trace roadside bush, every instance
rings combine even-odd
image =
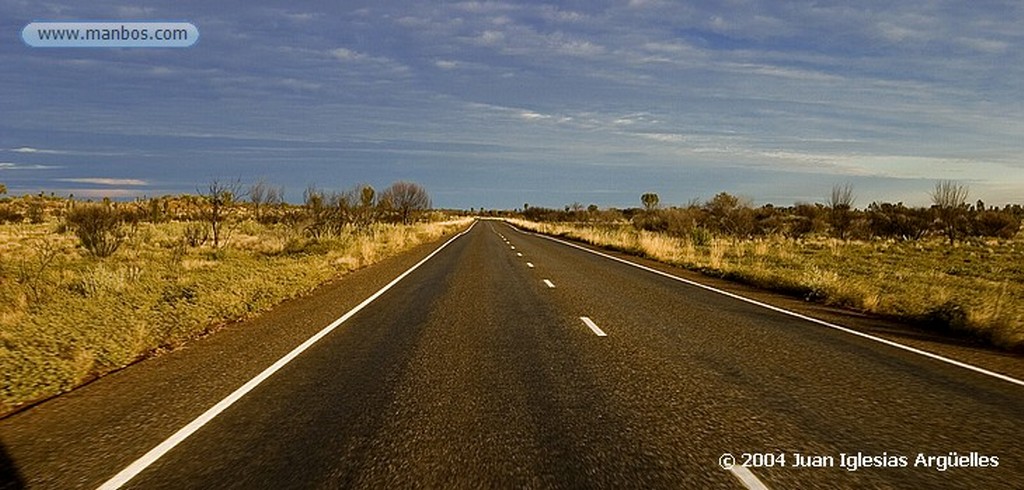
[[[669,223],[664,214],[656,210],[652,210],[639,213],[632,218],[633,225],[636,229],[654,232],[662,232],[667,230]]]
[[[127,234],[124,228],[122,218],[116,210],[104,205],[80,205],[69,211],[65,217],[68,228],[74,231],[82,246],[91,254],[97,257],[107,257],[115,253],[126,238]]]
[[[183,235],[184,242],[188,244],[189,247],[198,247],[204,245],[209,238],[209,228],[203,223],[191,222],[186,225]]]
[[[928,324],[944,329],[950,332],[964,332],[968,331],[968,315],[962,306],[952,301],[951,300],[932,308],[923,316],[923,321]]]
[[[36,198],[28,201],[25,215],[31,224],[40,224],[46,221],[46,213],[45,204],[42,198]]]
[[[24,216],[18,212],[10,206],[5,205],[0,207],[0,224],[7,223],[20,223],[24,220]]]
[[[981,211],[974,218],[974,229],[976,235],[987,237],[996,237],[1006,239],[1014,238],[1020,227],[1020,223],[1018,219],[1011,214],[998,211]]]
[[[702,227],[696,227],[691,230],[689,238],[694,246],[705,247],[710,245],[713,239],[711,232]]]

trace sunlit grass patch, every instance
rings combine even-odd
[[[748,240],[718,237],[678,238],[636,229],[628,224],[599,226],[563,223],[537,223],[521,220],[509,220],[515,225],[538,232],[570,238],[722,277],[832,305],[901,319],[943,330],[968,334],[1008,349],[1024,350],[1024,243],[1014,240],[988,240],[979,244],[959,243],[952,247],[939,239],[900,242],[892,240],[846,241],[833,238],[812,238],[799,241],[778,236],[771,236]]]
[[[339,236],[314,240],[288,225],[244,222],[233,232],[228,246],[215,250],[208,244],[191,247],[184,241],[191,222],[139,223],[129,238],[109,257],[99,258],[84,251],[73,236],[59,232],[55,223],[31,225],[0,225],[0,409],[0,414],[20,404],[65,391],[92,377],[126,365],[153,351],[173,348],[225,324],[259,314],[286,299],[309,292],[327,280],[452,233],[469,224],[468,219],[407,225],[395,224],[374,224],[364,229],[350,228]]]

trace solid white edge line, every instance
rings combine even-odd
[[[590,318],[585,316],[581,316],[580,319],[587,327],[589,327],[597,336],[604,337],[608,335],[594,323]]]
[[[739,465],[733,465],[730,469],[733,475],[737,477],[749,490],[768,490],[768,487],[762,482],[746,467]]]
[[[616,257],[556,238],[537,233],[530,232],[534,235],[638,268],[697,287],[794,317],[887,345],[982,374],[1024,387],[1024,380],[1019,379],[956,360],[859,331],[778,307],[765,303],[670,274],[647,266]],[[509,224],[514,229],[518,229],[513,225]]]
[[[458,233],[428,255],[365,300],[325,327],[219,402],[101,485],[97,490],[116,490],[143,471],[153,463],[248,393],[322,338],[334,330],[387,291],[458,238],[469,232],[478,221],[474,221],[465,231]]]
[[[548,279],[543,279],[544,284],[548,286],[547,287],[551,288],[555,288],[555,285]]]

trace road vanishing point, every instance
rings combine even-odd
[[[0,421],[0,488],[738,488],[1024,488],[1024,387],[1019,378],[887,340],[848,326],[691,282],[671,269],[520,230],[502,221],[480,220],[459,234],[353,273],[256,318],[123,370]],[[925,466],[914,465],[919,456],[932,457]]]

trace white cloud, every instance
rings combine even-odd
[[[606,52],[604,47],[585,40],[566,40],[557,42],[557,50],[561,53],[573,56],[594,56]]]
[[[364,59],[366,58],[366,55],[357,52],[343,47],[339,47],[330,51],[330,54],[335,58],[339,60],[346,61],[354,61]]]
[[[145,186],[150,184],[147,181],[139,179],[97,178],[68,178],[56,179],[57,181],[64,182],[90,184],[109,186]]]
[[[550,119],[554,116],[539,113],[531,111],[524,111],[520,113],[520,117],[527,120],[532,121],[545,120]]]
[[[478,43],[491,46],[496,45],[500,43],[505,40],[505,35],[503,32],[494,30],[486,30],[479,35],[476,39]]]
[[[958,38],[957,42],[961,45],[973,50],[983,53],[994,54],[999,54],[1004,52],[1011,46],[1006,42],[997,40],[980,38]]]
[[[518,9],[516,5],[501,2],[489,1],[479,2],[481,1],[468,1],[454,4],[456,9],[468,12],[480,14],[488,14],[498,12],[504,12]]]
[[[738,69],[739,71],[756,74],[797,80],[827,82],[841,81],[842,77],[818,71],[777,66],[746,63],[726,63],[721,66]]]
[[[556,7],[547,5],[542,7],[542,17],[549,21],[559,23],[576,23],[586,20],[588,16],[579,12],[562,10]]]
[[[386,74],[404,76],[410,69],[406,66],[390,58],[383,56],[374,56],[342,47],[331,49],[328,53],[331,57],[345,63],[363,63],[371,66],[375,65],[378,70],[382,69],[385,73],[378,73],[374,76],[382,77],[386,77]]]
[[[323,84],[292,78],[285,78],[277,81],[277,84],[285,88],[301,91],[313,91],[321,88]]]
[[[449,70],[457,68],[460,64],[458,62],[449,60],[439,60],[435,62],[435,66],[442,69]]]
[[[51,165],[31,164],[22,164],[10,162],[0,162],[0,170],[37,170],[58,169],[64,167]]]
[[[142,19],[153,16],[157,10],[150,7],[128,6],[119,6],[117,9],[117,16],[128,19]]]
[[[646,8],[659,6],[665,3],[663,0],[630,0],[628,4],[629,8]]]
[[[36,148],[32,147],[19,147],[8,150],[16,153],[31,154],[67,154],[71,152],[61,150],[43,149]]]
[[[895,42],[901,42],[915,40],[920,41],[927,40],[928,33],[906,27],[884,22],[877,26],[878,32],[887,40]]]
[[[300,22],[298,23],[307,22],[316,19],[320,14],[304,12],[302,13],[285,13],[284,16],[288,19],[294,22]]]
[[[54,190],[55,193],[62,194],[73,195],[78,198],[126,198],[141,197],[145,195],[145,191],[137,189],[107,188],[102,189],[80,188],[68,188],[66,189],[58,189]]]
[[[431,25],[433,23],[431,19],[427,18],[412,16],[403,16],[394,21],[398,24],[407,27],[422,27]]]
[[[684,134],[668,133],[638,133],[638,135],[644,138],[656,141],[668,143],[679,143],[688,141],[688,136]]]

